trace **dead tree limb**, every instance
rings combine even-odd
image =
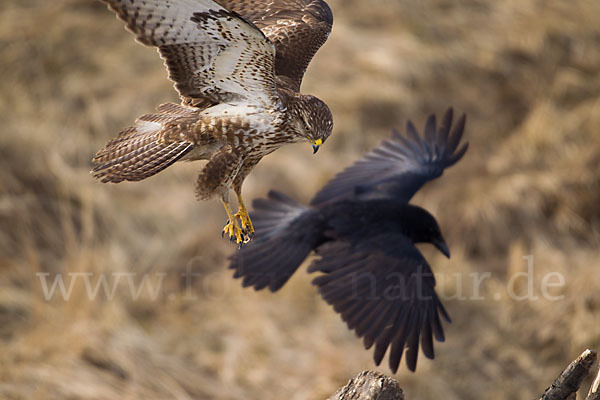
[[[373,371],[364,371],[349,381],[347,385],[339,389],[327,400],[404,400],[404,394],[398,382],[394,379]],[[596,352],[588,349],[584,352],[565,369],[538,400],[574,400],[582,382],[588,375],[597,358]],[[600,370],[597,375],[591,387],[586,400],[600,400]]]
[[[586,400],[600,400],[600,367],[599,370],[594,381],[591,386],[588,394]]]
[[[561,373],[555,381],[544,393],[539,400],[566,400],[575,399],[575,396],[582,382],[589,372],[596,359],[596,352],[591,350],[587,349]]]
[[[398,382],[394,379],[373,371],[364,371],[351,380],[347,385],[341,388],[333,395],[328,400],[404,400],[404,394]]]

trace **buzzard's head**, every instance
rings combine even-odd
[[[328,138],[332,131],[333,125],[332,115],[327,105],[322,101],[314,96],[304,95],[298,105],[297,111],[298,117],[298,128],[300,135],[306,138],[313,146],[314,153],[316,153],[320,146]]]

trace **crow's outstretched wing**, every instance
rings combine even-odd
[[[175,82],[175,86],[185,103],[190,105],[228,102],[244,99],[251,102],[272,104],[278,100],[275,83],[275,47],[256,26],[234,12],[226,9],[213,0],[103,0],[126,24],[128,29],[135,34],[137,40],[143,44],[157,47],[169,73],[169,78]]]
[[[326,41],[331,31],[333,20],[333,16],[330,8],[323,0],[216,0],[224,7],[238,13],[252,22],[263,31],[276,47],[276,55],[275,72],[283,81],[286,86],[295,91],[299,91],[302,79],[306,69],[315,53]]]
[[[350,328],[363,338],[365,349],[375,345],[374,360],[379,365],[389,347],[389,367],[395,374],[405,348],[406,366],[412,371],[416,369],[419,341],[423,352],[428,358],[434,358],[433,337],[440,341],[445,341],[440,315],[450,323],[449,317],[434,290],[435,280],[428,264],[416,247],[403,234],[372,236],[355,244],[344,242],[329,243],[319,248],[318,253],[321,257],[309,267],[309,272],[320,272],[325,273],[313,280],[324,300],[331,304]]]
[[[410,120],[406,125],[406,136],[394,129],[391,139],[383,142],[380,146],[367,153],[364,157],[337,175],[321,189],[311,201],[311,205],[316,206],[344,199],[352,199],[393,198],[407,203],[417,191],[428,181],[439,177],[445,169],[451,166],[461,159],[468,147],[468,142],[459,147],[466,120],[464,114],[452,128],[453,110],[449,109],[444,116],[441,126],[437,130],[435,116],[431,115],[427,120],[422,137]]]

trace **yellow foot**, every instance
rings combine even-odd
[[[238,196],[239,208],[238,213],[232,214],[228,203],[224,200],[221,201],[229,218],[222,232],[223,238],[226,234],[231,241],[237,243],[240,247],[244,244],[248,243],[251,240],[254,233],[254,229],[248,213],[240,196]]]
[[[234,220],[228,220],[227,223],[223,229],[222,234],[222,238],[226,235],[228,236],[230,241],[235,243],[241,246],[243,244],[248,242],[249,240],[243,232],[242,228],[238,225],[237,218],[232,219]]]
[[[247,237],[247,241],[243,241],[246,243],[251,240],[254,233],[254,229],[249,215],[245,208],[240,208],[236,214],[234,214],[234,218],[236,218],[240,220],[242,232]]]

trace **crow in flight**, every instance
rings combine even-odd
[[[406,136],[394,130],[391,138],[337,175],[321,189],[307,207],[279,192],[271,191],[266,199],[255,199],[253,217],[257,240],[232,254],[230,268],[235,270],[234,277],[241,278],[244,287],[251,286],[258,290],[268,287],[272,292],[280,289],[313,250],[319,257],[309,266],[308,271],[322,273],[313,280],[321,295],[364,342],[365,348],[375,346],[374,361],[379,365],[389,347],[389,367],[395,374],[406,347],[406,365],[412,371],[416,369],[419,341],[425,357],[434,358],[433,337],[438,341],[445,341],[440,315],[449,323],[450,319],[434,290],[435,281],[431,268],[414,243],[431,243],[449,258],[450,253],[434,217],[425,209],[408,203],[410,199],[426,182],[442,175],[443,171],[461,159],[467,150],[468,143],[459,147],[465,124],[464,114],[452,128],[453,111],[448,109],[438,130],[434,114],[428,117],[422,137],[409,120],[406,126]]]

